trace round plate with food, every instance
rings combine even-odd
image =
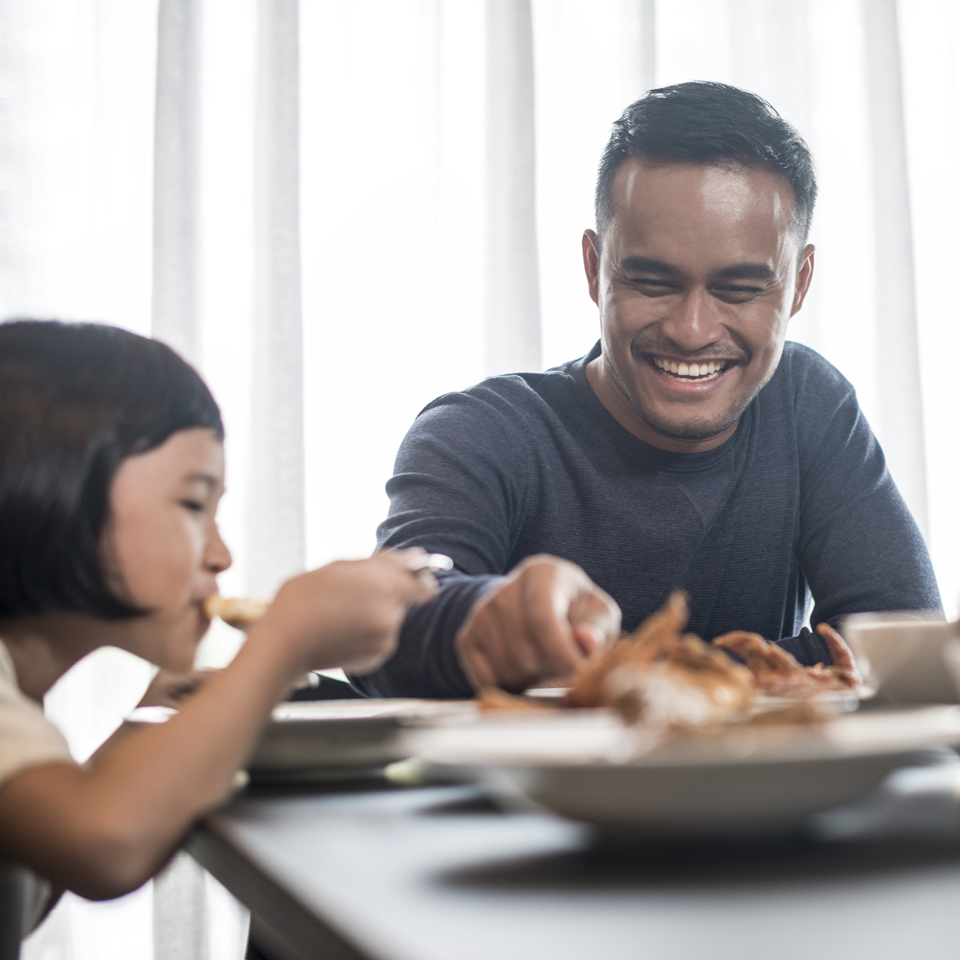
[[[861,797],[896,768],[917,761],[923,750],[960,743],[960,707],[942,706],[891,711],[842,714],[812,723],[736,723],[691,730],[626,725],[611,709],[492,714],[469,726],[427,729],[407,735],[408,750],[443,774],[480,780],[507,806],[543,809],[596,826],[605,833],[660,837],[760,832],[795,827],[813,814]]]

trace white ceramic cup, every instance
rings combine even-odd
[[[943,649],[943,657],[948,671],[953,681],[959,697],[960,695],[960,632],[952,638],[948,640]]]
[[[910,611],[850,615],[842,623],[842,632],[857,658],[858,665],[868,685],[876,687],[878,699],[903,704],[960,703],[960,693],[944,658],[944,650],[949,641],[957,635],[957,624],[947,623],[939,612]]]

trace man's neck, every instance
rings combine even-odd
[[[587,364],[585,371],[589,385],[601,403],[620,425],[635,437],[658,449],[678,453],[700,453],[715,449],[723,444],[736,432],[738,420],[719,434],[703,440],[689,440],[665,436],[652,428],[637,414],[610,371],[604,363],[602,355]]]

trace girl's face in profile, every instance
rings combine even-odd
[[[125,459],[117,470],[110,491],[110,517],[104,535],[103,546],[109,581],[119,597],[150,613],[127,621],[128,650],[166,669],[181,672],[193,667],[197,644],[210,624],[203,610],[204,599],[216,591],[216,575],[230,566],[231,556],[219,533],[215,517],[224,486],[223,444],[206,427],[178,431],[157,448]]]

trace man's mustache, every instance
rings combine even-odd
[[[700,360],[725,360],[737,363],[747,363],[751,357],[749,352],[729,342],[719,342],[697,351],[689,351],[681,347],[668,338],[656,335],[652,336],[639,334],[631,342],[631,351],[636,358],[646,354],[661,355],[685,361],[696,362]]]

